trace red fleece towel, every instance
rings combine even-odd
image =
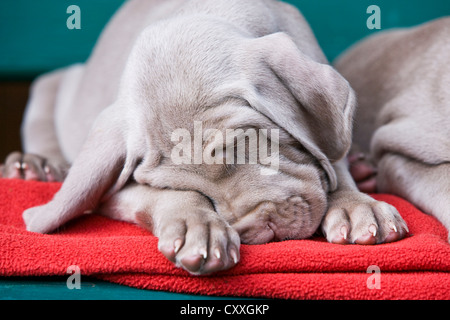
[[[374,195],[375,199],[383,200],[397,207],[410,228],[410,235],[405,239],[394,243],[371,246],[329,244],[321,237],[305,240],[297,240],[257,245],[241,245],[241,260],[238,265],[230,270],[209,276],[192,276],[183,270],[175,267],[157,250],[157,238],[137,226],[95,215],[87,215],[71,222],[53,234],[45,235],[27,232],[21,217],[23,209],[48,202],[59,188],[60,184],[0,179],[0,276],[22,276],[67,275],[68,266],[79,266],[82,275],[89,275],[113,282],[140,288],[186,293],[232,296],[301,299],[450,299],[450,246],[447,242],[447,231],[436,219],[421,212],[404,200],[390,195]]]

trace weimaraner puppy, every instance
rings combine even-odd
[[[118,219],[140,224],[159,238],[159,250],[178,266],[194,274],[204,274],[233,267],[239,260],[240,243],[257,244],[286,239],[308,238],[321,226],[329,242],[371,244],[399,240],[407,234],[407,227],[395,208],[359,192],[348,171],[345,156],[351,144],[352,121],[355,105],[354,93],[346,80],[328,64],[307,23],[297,9],[285,3],[271,0],[178,0],[162,1],[134,0],[126,3],[108,24],[88,62],[42,76],[34,83],[23,126],[24,153],[11,154],[5,164],[3,176],[43,180],[65,180],[61,188],[48,204],[26,210],[23,217],[28,231],[48,233],[77,216],[93,211]],[[225,141],[223,137],[230,132],[239,133]],[[234,161],[240,148],[244,156]],[[69,163],[71,168],[65,178],[65,168]]]
[[[433,215],[450,230],[450,17],[444,17],[413,28],[391,30],[378,33],[357,44],[336,61],[336,67],[349,81],[357,94],[358,102],[354,132],[354,142],[361,151],[370,154],[369,158],[378,169],[376,177],[378,191],[395,194],[407,199],[424,211]]]

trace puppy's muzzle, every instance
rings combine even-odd
[[[311,223],[311,210],[310,205],[306,200],[299,196],[292,196],[280,203],[265,201],[260,203],[255,207],[237,220],[231,223],[232,227],[239,233],[242,243],[251,244],[260,244],[272,241],[280,241],[290,239],[300,239],[308,237],[315,231]]]

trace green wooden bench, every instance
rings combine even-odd
[[[73,63],[85,61],[92,49],[99,34],[109,18],[123,2],[123,0],[1,0],[0,5],[0,80],[30,79],[41,73]],[[450,2],[446,0],[429,0],[425,2],[420,0],[349,0],[293,0],[287,1],[298,6],[310,23],[323,49],[331,61],[347,47],[364,36],[377,31],[368,29],[365,24],[369,16],[366,12],[370,5],[378,5],[381,10],[381,29],[394,27],[415,25],[434,18],[450,14]],[[66,9],[71,5],[77,5],[81,12],[81,29],[68,29],[66,23],[70,16]]]
[[[124,1],[122,0],[0,0],[0,80],[4,82],[17,81],[29,81],[41,73],[77,62],[84,62],[89,55],[99,34],[109,18]],[[371,5],[377,5],[381,12],[381,30],[395,27],[412,26],[441,16],[450,15],[450,0],[338,0],[292,0],[287,2],[297,5],[311,25],[330,62],[350,45],[365,36],[379,30],[367,28],[367,20],[372,14],[366,10]],[[65,278],[0,278],[0,299],[192,299],[203,298],[197,296],[140,290],[109,283],[90,278],[83,282],[82,290],[68,290]],[[68,29],[66,20],[72,15],[66,11],[71,4],[80,7],[81,29]]]

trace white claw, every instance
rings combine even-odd
[[[175,254],[178,253],[178,252],[180,249],[182,245],[182,240],[180,239],[178,239],[174,241],[174,250]]]
[[[347,232],[347,227],[343,226],[342,225],[340,232],[341,230],[341,234],[342,234],[344,239],[347,240],[347,235],[348,237]]]
[[[217,259],[221,259],[219,258],[221,257],[220,250],[216,248],[214,251],[215,256]]]
[[[369,228],[369,232],[370,232],[372,233],[374,237],[376,237],[377,231],[377,229],[375,225],[371,225]]]
[[[199,253],[203,258],[204,259],[206,260],[207,258],[207,253],[205,249],[201,249],[200,248]]]
[[[392,227],[395,233],[397,233],[397,229],[395,225],[392,225]]]
[[[45,166],[44,169],[45,173],[48,174],[50,173],[50,169],[49,166]]]
[[[27,170],[28,169],[28,165],[26,163],[22,163],[21,166],[21,167],[23,170]]]
[[[235,250],[233,249],[231,249],[230,252],[232,258],[234,263],[237,264],[238,260],[237,254]]]
[[[21,168],[21,163],[19,162],[15,162],[14,164],[15,168],[20,170]]]

